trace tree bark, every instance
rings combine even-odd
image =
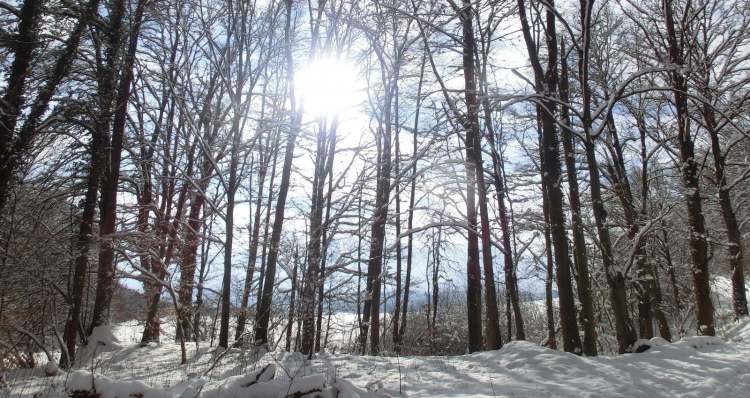
[[[463,39],[462,44],[464,81],[465,87],[464,93],[467,105],[467,112],[463,125],[466,133],[465,137],[466,155],[465,165],[467,190],[466,197],[468,235],[467,248],[467,294],[468,328],[469,337],[468,346],[469,353],[482,350],[482,340],[481,279],[479,261],[479,250],[477,222],[477,208],[476,201],[477,181],[483,181],[483,170],[479,169],[477,152],[479,148],[476,91],[476,82],[474,74],[474,36],[472,20],[473,14],[470,0],[463,0],[463,7],[460,11],[459,16],[462,22]],[[499,326],[497,316],[497,306],[496,299],[490,301],[490,297],[495,297],[495,289],[489,289],[485,285],[485,292],[487,300],[487,346],[492,349],[499,348]],[[494,285],[494,277],[488,279],[488,272],[492,276],[491,261],[491,253],[484,250],[483,262],[485,266],[485,283]],[[481,230],[483,247],[486,250],[484,228],[485,224],[483,221]],[[483,202],[482,193],[480,193],[480,203]],[[487,266],[487,258],[489,258],[489,270]]]
[[[732,307],[736,318],[748,315],[748,309],[743,268],[744,264],[743,259],[742,236],[734,209],[725,173],[726,164],[724,152],[722,151],[716,124],[715,111],[709,102],[703,104],[703,117],[711,143],[711,149],[714,162],[715,177],[718,188],[718,199],[727,233],[729,262],[732,273],[731,279],[732,283]]]
[[[288,319],[288,323],[286,332],[285,351],[289,352],[291,349],[291,339],[295,313],[295,298],[297,287],[297,275],[299,254],[295,247],[294,259],[294,263],[293,270],[291,278],[291,288],[289,306]]]
[[[394,159],[395,191],[394,197],[395,205],[395,237],[396,241],[395,245],[396,265],[395,285],[394,294],[395,298],[393,315],[391,323],[392,329],[392,339],[395,351],[400,353],[401,343],[399,336],[399,327],[401,314],[402,298],[402,256],[401,233],[401,215],[400,184],[401,180],[400,167],[400,138],[399,111],[399,97],[398,78],[395,80],[396,84],[395,106],[394,110],[395,116],[394,121],[396,125],[395,134],[395,154]]]
[[[301,348],[301,352],[311,358],[315,350],[315,315],[316,309],[315,300],[319,278],[319,267],[321,263],[321,248],[323,229],[322,221],[324,204],[325,202],[323,192],[327,172],[326,168],[327,148],[329,144],[327,139],[328,133],[326,123],[321,120],[317,137],[316,158],[313,179],[313,190],[311,201],[310,223],[309,227],[310,231],[307,249],[307,265],[305,281],[301,296],[301,314],[303,325]]]
[[[292,113],[290,131],[287,139],[282,173],[276,205],[267,261],[265,268],[264,283],[260,303],[256,312],[255,335],[255,345],[268,344],[268,330],[270,319],[276,268],[279,246],[284,219],[285,208],[291,175],[291,171],[297,135],[301,126],[302,112],[296,108],[296,100],[293,85],[289,87]],[[293,0],[286,0],[286,19],[285,30],[287,81],[292,82],[294,78],[292,48],[292,14]]]
[[[43,5],[39,0],[25,0],[20,8],[18,30],[15,39],[17,44],[13,46],[14,59],[11,64],[5,88],[5,94],[0,102],[0,212],[4,209],[15,172],[18,166],[19,158],[22,154],[13,152],[15,141],[15,129],[25,101],[24,97],[34,49],[38,46],[37,40],[39,19]]]
[[[577,169],[575,157],[575,147],[573,133],[570,128],[562,127],[562,138],[569,191],[573,240],[573,258],[578,278],[577,282],[578,294],[581,305],[581,311],[580,320],[584,334],[582,347],[584,356],[597,356],[597,338],[595,326],[595,318],[588,263],[588,258],[581,214],[581,208]],[[559,86],[561,101],[565,104],[561,106],[561,119],[565,126],[571,126],[571,121],[569,114],[569,108],[566,104],[570,104],[569,91],[569,72],[564,39],[560,43],[561,77]]]
[[[321,262],[319,274],[318,293],[315,346],[315,351],[319,352],[321,349],[323,306],[323,302],[325,294],[326,265],[327,261],[327,254],[331,236],[330,214],[332,202],[332,197],[334,189],[333,184],[333,163],[336,151],[336,137],[337,121],[335,121],[329,134],[329,145],[326,164],[326,173],[328,177],[328,191],[326,197],[326,212],[322,227],[323,231],[322,236],[322,247]]]
[[[102,195],[100,206],[100,243],[97,285],[93,314],[92,328],[107,323],[109,308],[115,284],[114,277],[115,272],[114,253],[114,236],[116,225],[117,192],[128,103],[134,74],[133,69],[146,0],[139,0],[134,13],[131,17],[131,29],[129,33],[129,41],[122,69],[122,75],[117,92],[117,97],[114,107],[114,116],[111,140],[109,144],[109,163],[104,173],[101,189]],[[125,6],[123,0],[119,0],[115,3],[111,29],[110,44],[114,47],[120,47],[123,15]],[[111,64],[111,73],[115,73],[114,64]],[[115,61],[116,57],[111,58]]]
[[[399,342],[401,342],[406,331],[408,318],[407,317],[410,294],[411,278],[413,255],[413,226],[417,173],[417,160],[419,120],[421,108],[422,88],[424,79],[425,59],[423,56],[420,67],[420,76],[417,91],[412,141],[412,148],[411,183],[409,201],[409,207],[407,219],[407,229],[409,232],[407,239],[407,251],[406,268],[404,286],[404,295],[403,299],[401,321],[399,333]]]
[[[519,12],[524,39],[534,72],[537,95],[543,96],[540,100],[541,106],[537,107],[540,116],[542,128],[541,152],[543,162],[542,177],[546,184],[550,229],[554,252],[560,311],[560,319],[564,351],[581,353],[581,344],[576,317],[576,312],[570,272],[571,268],[564,217],[562,191],[560,185],[561,178],[558,140],[555,117],[556,103],[553,99],[557,90],[557,46],[554,6],[554,2],[550,0],[546,14],[546,31],[548,58],[548,68],[545,74],[540,61],[538,51],[531,35],[531,29],[528,22],[524,0],[518,0]]]
[[[254,222],[250,231],[248,256],[248,260],[243,290],[236,327],[235,340],[240,341],[244,332],[248,315],[248,307],[257,258],[261,220],[261,214],[263,199],[264,199],[263,192],[265,181],[271,157],[271,152],[272,138],[269,131],[265,147],[263,146],[262,139],[262,130],[264,126],[266,86],[264,84],[261,111],[261,118],[258,136],[259,158],[258,183],[257,181],[258,193],[255,205],[255,210],[253,218]],[[273,187],[269,187],[269,196],[272,189]]]
[[[546,254],[546,269],[545,292],[546,325],[547,329],[547,338],[546,347],[553,349],[557,349],[556,329],[555,326],[553,300],[554,267],[553,250],[550,229],[548,205],[548,201],[543,200],[544,230],[544,234]],[[547,195],[545,186],[543,181],[542,186],[542,193],[543,197]]]
[[[90,0],[83,8],[76,24],[68,37],[60,54],[55,60],[50,71],[45,74],[46,79],[35,100],[31,105],[27,116],[17,136],[13,135],[26,100],[24,94],[28,73],[31,68],[33,52],[38,45],[36,41],[37,20],[43,5],[38,1],[25,1],[20,11],[20,18],[16,40],[24,45],[13,46],[14,59],[9,74],[5,94],[0,102],[0,164],[0,212],[4,209],[13,181],[14,175],[32,146],[38,134],[38,127],[48,109],[51,100],[63,78],[68,75],[70,67],[77,55],[80,42],[89,24],[96,16],[100,0]]]
[[[698,165],[695,158],[694,143],[690,133],[687,98],[687,82],[681,71],[676,69],[669,73],[674,99],[674,104],[677,116],[677,140],[679,148],[680,166],[686,204],[689,228],[689,242],[694,291],[697,326],[699,335],[715,336],[713,305],[710,295],[710,273],[708,267],[708,251],[706,237],[706,231],[699,185]],[[684,51],[683,44],[678,41],[673,14],[672,0],[663,0],[663,8],[665,13],[666,35],[670,63],[679,68],[684,67]],[[690,6],[685,12],[689,12]]]

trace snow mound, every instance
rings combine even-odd
[[[101,375],[93,374],[83,370],[79,370],[70,374],[65,389],[68,396],[87,396],[93,393],[97,394],[101,398],[128,398],[132,397],[151,398],[175,398],[172,393],[156,389],[151,387],[139,380],[129,381],[116,381]]]
[[[660,338],[639,341],[635,348],[649,346],[645,353],[611,356],[585,357],[547,348],[527,341],[512,341],[499,350],[454,356],[399,357],[323,354],[312,360],[298,353],[262,352],[231,350],[218,363],[216,350],[206,347],[189,351],[189,365],[178,365],[180,358],[179,344],[169,343],[144,349],[136,345],[118,351],[105,353],[95,359],[105,365],[96,368],[107,376],[92,375],[90,370],[48,378],[38,377],[33,380],[56,380],[70,378],[63,392],[61,386],[45,396],[58,397],[78,391],[78,398],[88,397],[95,390],[97,395],[106,398],[197,398],[250,397],[260,398],[299,397],[379,398],[391,396],[445,398],[548,397],[583,398],[680,397],[746,398],[750,389],[750,317],[744,317],[722,333],[722,338],[702,336],[684,338],[672,344]],[[107,341],[106,333],[101,332],[94,341]],[[43,396],[49,387],[33,389]],[[13,392],[33,390],[10,386]],[[109,339],[112,348],[118,343]]]
[[[118,338],[114,334],[112,330],[109,326],[105,325],[101,325],[94,328],[91,333],[88,340],[88,345],[94,344],[105,347],[107,351],[111,351],[116,350],[121,348]]]
[[[698,350],[708,347],[717,346],[722,346],[726,344],[722,338],[714,336],[691,336],[689,337],[685,337],[672,344],[676,347],[681,348],[685,348],[689,347]]]
[[[502,361],[507,369],[528,368],[537,368],[552,363],[562,366],[569,366],[573,367],[578,366],[581,361],[580,357],[574,354],[555,350],[540,346],[528,341],[511,341],[498,351],[490,351],[476,355],[485,360],[489,360]]]
[[[82,350],[77,360],[79,364],[85,365],[98,355],[105,352],[111,352],[120,351],[123,347],[108,325],[102,325],[94,328],[88,339],[87,344]]]
[[[258,396],[270,394],[268,383],[275,377],[276,369],[275,365],[269,364],[263,368],[249,374],[230,377],[224,380],[212,388],[208,388],[203,392],[202,397],[209,398]]]
[[[197,379],[168,390],[154,388],[139,380],[131,381],[117,381],[101,375],[82,370],[71,373],[65,385],[66,395],[73,397],[126,398],[136,397],[141,398],[281,398],[291,397],[320,398],[382,398],[388,395],[358,389],[344,379],[328,380],[327,376],[321,373],[298,377],[285,380],[276,377],[276,366],[271,363],[262,368],[249,374],[230,377],[212,385],[206,383],[205,379]]]

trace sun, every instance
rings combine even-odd
[[[297,94],[303,101],[305,113],[309,116],[316,117],[326,117],[339,116],[355,107],[358,103],[357,92],[357,69],[354,64],[345,60],[333,58],[324,58],[315,60],[295,74],[295,83]]]

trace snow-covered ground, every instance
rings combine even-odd
[[[378,396],[435,397],[747,397],[750,390],[750,319],[744,319],[717,337],[687,337],[671,344],[657,338],[652,341],[652,348],[643,353],[587,358],[552,350],[527,342],[511,342],[498,351],[448,357],[376,357],[324,354],[309,363],[300,354],[268,353],[257,358],[248,350],[233,349],[219,359],[216,351],[208,348],[191,346],[188,365],[179,366],[179,346],[170,343],[145,347],[134,345],[114,347],[114,351],[101,353],[93,360],[91,368],[72,374],[62,374],[53,378],[31,378],[3,390],[0,396],[63,396],[66,382],[69,390],[91,384],[92,368],[96,379],[100,391],[139,392],[146,397],[189,397],[200,391],[202,396],[225,397],[241,396],[268,397],[285,396],[291,386],[330,388],[326,396],[353,397]],[[255,391],[246,386],[267,364],[275,368],[274,380],[256,384]]]
[[[187,345],[188,364],[180,365],[180,347],[173,340],[173,325],[165,319],[161,343],[142,347],[137,345],[142,327],[136,322],[126,322],[98,332],[93,340],[102,341],[93,349],[83,350],[82,355],[88,357],[82,370],[44,378],[44,369],[9,371],[0,382],[0,397],[61,397],[75,390],[88,389],[94,384],[104,398],[139,396],[143,398],[238,397],[286,397],[302,391],[317,391],[312,395],[295,395],[309,397],[509,397],[750,397],[750,317],[719,329],[719,337],[685,337],[671,344],[659,338],[647,342],[652,347],[643,353],[587,358],[545,348],[531,342],[513,341],[499,350],[468,355],[436,357],[379,357],[325,353],[308,362],[300,353],[261,353],[248,349],[219,350],[204,343]],[[352,313],[333,316],[330,340],[333,344],[348,344],[354,336],[352,330],[356,320]],[[718,318],[727,320],[730,285],[726,278],[718,278],[713,284]]]

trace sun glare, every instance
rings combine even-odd
[[[340,115],[353,108],[357,105],[356,66],[346,61],[338,59],[319,59],[314,61],[295,75],[295,82],[297,93],[304,102],[305,113],[311,116],[318,117]]]

